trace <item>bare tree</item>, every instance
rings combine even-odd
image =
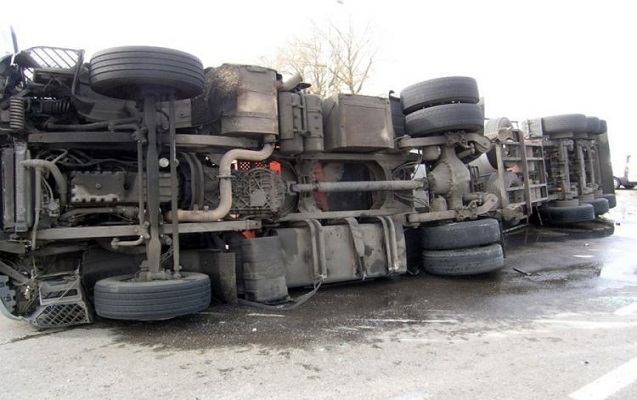
[[[308,36],[295,38],[277,52],[274,61],[263,60],[271,67],[283,73],[298,73],[312,86],[309,91],[324,97],[340,92],[359,94],[368,80],[374,63],[375,49],[372,42],[369,27],[361,32],[356,31],[350,23],[347,27],[341,28],[332,24],[327,30],[323,30],[316,26]]]
[[[327,38],[329,41],[330,55],[331,61],[329,65],[330,73],[339,85],[341,90],[346,89],[347,92],[353,94],[359,94],[370,75],[370,72],[374,62],[375,51],[371,51],[372,45],[368,35],[360,36],[355,32],[350,24],[344,30],[334,26],[331,27],[331,35]],[[364,34],[368,33],[369,27]]]

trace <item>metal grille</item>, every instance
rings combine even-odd
[[[29,80],[33,80],[34,76],[34,71],[38,69],[61,69],[72,70],[78,66],[83,57],[83,51],[70,49],[50,47],[35,47],[23,51],[20,56],[29,60],[27,63],[21,63],[21,65],[26,64],[24,70],[25,75]]]
[[[286,187],[285,184],[279,175],[270,170],[262,168],[256,168],[245,172],[240,170],[234,172],[235,180],[233,184],[233,201],[232,212],[243,214],[249,214],[268,213],[281,214],[285,200]]]
[[[35,47],[22,52],[29,56],[30,60],[34,63],[36,68],[49,68],[72,69],[77,65],[81,55],[81,51],[77,50],[51,47]]]
[[[92,322],[91,315],[85,302],[81,302],[63,303],[41,306],[36,311],[31,317],[31,323],[38,328],[57,328],[89,323]]]
[[[258,168],[261,169],[267,169],[268,167],[267,163],[256,161],[238,161],[236,167],[238,171],[247,171]]]
[[[40,305],[36,310],[29,318],[30,322],[37,328],[57,328],[88,323],[92,322],[92,314],[85,300],[79,277],[77,273],[51,279],[40,281],[38,287],[39,291]]]

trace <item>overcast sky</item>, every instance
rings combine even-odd
[[[352,22],[357,26],[371,26],[378,47],[377,60],[366,94],[383,95],[392,89],[398,92],[410,84],[437,77],[458,75],[471,76],[477,79],[481,95],[485,97],[487,118],[507,116],[514,120],[569,113],[582,113],[607,120],[614,160],[622,159],[631,152],[637,154],[634,122],[637,103],[637,25],[631,1],[511,0],[380,1],[350,0],[299,0],[165,1],[117,0],[99,1],[32,0],[25,2],[12,1],[3,6],[2,19],[15,27],[21,48],[42,45],[85,49],[89,55],[100,49],[123,45],[152,45],[176,48],[196,55],[209,67],[227,62],[257,64],[262,57],[271,55],[293,37],[306,34],[313,23],[322,26]]]

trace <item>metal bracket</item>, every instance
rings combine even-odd
[[[322,226],[318,220],[312,219],[307,219],[299,221],[306,223],[310,230],[311,240],[311,246],[313,265],[314,272],[317,280],[320,281],[327,279],[327,264],[325,250],[325,241]]]
[[[349,226],[352,239],[355,251],[358,256],[358,268],[359,272],[362,276],[363,281],[369,273],[367,266],[364,259],[365,252],[364,237],[357,220],[353,217],[349,217],[343,219]]]

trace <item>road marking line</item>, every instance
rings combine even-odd
[[[630,315],[637,314],[637,303],[634,303],[630,305],[619,309],[614,312],[615,315],[624,316]]]
[[[620,329],[629,327],[633,327],[637,326],[637,322],[605,322],[566,320],[557,320],[543,319],[539,319],[534,321],[538,323],[549,324],[556,324],[569,325],[572,327],[582,329]]]
[[[569,395],[570,398],[576,400],[602,400],[607,398],[615,393],[631,384],[637,380],[637,357],[624,364],[589,384],[574,392]]]
[[[451,324],[455,324],[459,323],[459,321],[452,319],[412,319],[366,319],[366,321],[373,322],[377,322],[400,323],[432,323]]]
[[[285,316],[286,315],[274,314],[255,313],[249,313],[248,316],[255,317],[265,317],[280,318],[284,318]]]

